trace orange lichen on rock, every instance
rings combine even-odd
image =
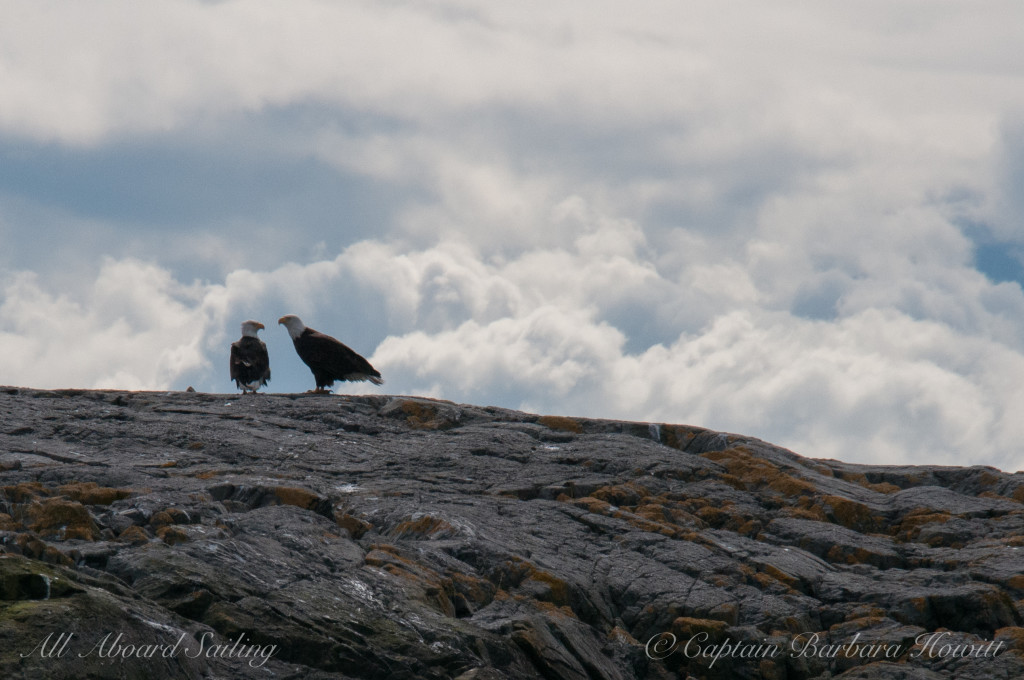
[[[338,526],[347,530],[351,538],[356,539],[361,538],[368,531],[373,528],[372,524],[347,513],[339,512],[335,514],[335,521]]]
[[[583,427],[577,420],[569,417],[561,416],[542,416],[537,419],[537,423],[545,426],[552,430],[556,430],[579,434],[583,432]]]
[[[27,557],[35,559],[40,559],[47,547],[47,545],[35,535],[31,533],[18,533],[13,540],[13,544],[21,554]]]
[[[144,529],[134,525],[127,528],[119,534],[116,540],[119,542],[129,543],[133,545],[137,545],[145,543],[149,541],[149,537]]]
[[[990,487],[994,486],[999,483],[1001,480],[1000,476],[989,470],[985,470],[977,477],[976,482],[979,486]]]
[[[433,607],[446,616],[452,617],[456,616],[457,611],[452,599],[455,594],[455,590],[452,580],[444,577],[432,568],[401,555],[399,550],[394,546],[385,544],[375,544],[363,559],[366,564],[375,567],[407,581],[416,586],[422,594],[422,601]]]
[[[680,450],[684,450],[699,433],[703,432],[703,430],[682,425],[662,424],[657,428],[660,433],[661,444]]]
[[[851,548],[847,546],[842,546],[836,545],[831,548],[826,555],[826,559],[832,563],[853,565],[856,564],[873,564],[873,560],[878,553],[862,548]]]
[[[575,613],[568,605],[557,605],[552,602],[536,599],[521,595],[515,595],[512,597],[529,604],[536,609],[548,616],[559,617],[563,617],[577,619]]]
[[[405,417],[406,423],[414,429],[437,430],[444,430],[458,425],[457,415],[442,412],[435,404],[411,399],[406,399],[401,402],[398,408]]]
[[[886,482],[872,483],[864,473],[844,472],[838,476],[843,480],[851,482],[880,493],[889,494],[894,493],[900,490],[900,486]]]
[[[515,588],[525,588],[531,591],[536,599],[546,601],[558,606],[570,606],[571,589],[568,583],[551,573],[524,559],[513,556],[494,567],[489,578],[496,587],[508,590]]]
[[[544,599],[558,606],[568,606],[570,593],[569,586],[567,582],[546,571],[534,567],[528,573],[527,580],[531,580],[545,585],[548,590],[548,595]]]
[[[1006,645],[1008,651],[1024,658],[1024,628],[1015,626],[1001,628],[995,631],[994,640],[1003,641]]]
[[[679,639],[689,639],[701,633],[708,635],[708,642],[717,642],[723,640],[727,637],[729,624],[720,620],[689,617],[675,617],[671,626],[671,632]]]
[[[789,499],[816,494],[816,487],[808,481],[785,472],[776,465],[753,454],[748,447],[742,445],[723,450],[704,453],[701,456],[725,466],[727,474],[722,476],[723,481],[740,490],[754,491],[760,489],[767,488]]]
[[[16,531],[22,528],[21,524],[15,521],[11,515],[4,513],[0,513],[0,531]]]
[[[436,571],[400,554],[400,551],[394,546],[384,544],[374,544],[364,557],[365,564],[379,568],[395,575],[423,582],[440,580]]]
[[[46,563],[70,567],[75,565],[75,561],[71,557],[53,546],[46,546],[41,559]]]
[[[457,609],[461,609],[469,613],[490,603],[495,597],[497,589],[491,582],[474,576],[457,572],[452,572],[448,574],[456,595],[452,598]]]
[[[189,541],[189,535],[185,530],[177,526],[165,526],[157,530],[156,535],[165,543],[169,545],[173,545]]]
[[[418,536],[428,538],[434,538],[454,536],[459,533],[457,527],[442,519],[428,515],[423,515],[418,518],[404,521],[395,526],[388,534],[391,538],[400,538],[412,536]]]
[[[643,531],[660,534],[671,537],[678,537],[684,530],[682,528],[666,522],[650,520],[630,512],[619,510],[611,514],[611,516],[624,520],[632,526]]]
[[[616,625],[608,634],[608,640],[612,642],[622,642],[626,644],[639,646],[640,643],[626,630]]]
[[[811,483],[803,479],[798,478],[780,471],[777,476],[769,480],[768,485],[769,488],[780,493],[789,498],[795,498],[801,496],[809,496],[816,493],[816,487]]]
[[[676,523],[676,519],[669,508],[656,502],[644,503],[634,509],[634,513],[638,516],[651,521],[672,524]]]
[[[44,537],[52,537],[64,540],[79,539],[92,541],[98,538],[99,530],[86,507],[80,503],[62,498],[52,498],[39,502],[33,503],[27,507],[28,528]]]
[[[823,509],[819,506],[811,504],[798,503],[797,507],[792,507],[782,508],[780,511],[784,516],[809,520],[827,522],[828,520]]]
[[[867,506],[856,501],[838,496],[828,495],[820,497],[819,501],[825,514],[828,519],[849,529],[859,532],[876,532],[886,525],[885,519],[877,515]]]
[[[31,533],[22,533],[16,535],[11,542],[16,552],[27,558],[37,560],[51,564],[65,566],[74,566],[74,561],[71,557],[55,547],[47,544]],[[0,583],[0,591],[5,590]],[[14,585],[8,582],[8,586]]]
[[[768,575],[774,579],[780,582],[789,588],[796,590],[800,585],[799,579],[772,565],[768,564],[764,564],[759,567],[763,573]]]
[[[185,511],[178,508],[171,507],[154,513],[150,518],[149,523],[152,527],[157,528],[177,524],[186,524],[190,522],[189,516]]]
[[[953,516],[947,511],[936,511],[926,508],[919,508],[911,511],[902,517],[894,532],[896,539],[902,541],[912,541],[920,535],[922,527],[932,524],[943,524],[949,521]]]
[[[273,488],[273,496],[281,505],[290,505],[304,509],[313,510],[324,500],[316,493],[307,489],[296,487],[279,486]]]
[[[781,582],[770,574],[762,572],[757,572],[751,576],[751,580],[757,588],[766,592],[773,592],[777,593],[782,592],[792,592],[792,588]]]
[[[723,528],[728,525],[735,515],[730,510],[729,504],[724,503],[721,507],[710,505],[705,506],[697,510],[695,514],[701,520],[713,528]]]
[[[617,506],[627,506],[634,507],[638,505],[645,497],[649,496],[649,492],[645,487],[638,483],[630,481],[623,484],[604,486],[592,492],[590,496]]]
[[[7,500],[12,503],[26,503],[33,500],[50,495],[40,482],[23,482],[16,485],[6,486],[0,487],[0,491]]]
[[[73,500],[88,505],[109,505],[118,500],[128,498],[133,494],[132,490],[106,487],[101,487],[94,482],[78,482],[63,485],[59,487],[59,493]]]
[[[591,496],[573,499],[566,497],[564,502],[568,502],[577,507],[583,508],[589,512],[595,514],[610,516],[615,512],[615,507],[607,502]]]

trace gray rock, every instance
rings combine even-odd
[[[191,678],[581,678],[746,678],[767,680],[1024,677],[1024,584],[1019,553],[1024,547],[1024,476],[980,467],[868,466],[809,459],[752,438],[688,426],[546,416],[427,399],[383,396],[239,395],[0,388],[0,677]]]

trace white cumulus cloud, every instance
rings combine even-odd
[[[326,3],[318,0],[0,2],[0,358],[2,381],[26,385],[231,390],[225,371],[226,346],[246,317],[266,322],[276,391],[309,389],[311,378],[275,319],[291,312],[370,357],[387,378],[387,389],[559,413],[684,422],[760,436],[810,455],[888,462],[982,462],[1020,468],[1019,390],[1024,342],[1024,241],[1020,227],[1024,94],[1020,49],[1024,4],[994,0],[984,10],[952,0],[925,3],[733,2],[653,0],[629,7],[607,0],[552,0],[485,5],[467,0]]]
[[[0,317],[0,373],[6,383],[51,388],[66,387],[140,389],[167,389],[185,372],[207,366],[207,342],[219,336],[220,306],[205,298],[207,292],[200,287],[184,285],[174,280],[169,272],[151,264],[131,260],[109,261],[103,264],[94,282],[73,294],[52,292],[32,273],[20,272],[4,281]]]

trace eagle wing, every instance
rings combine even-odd
[[[303,334],[301,345],[297,340],[296,345],[300,356],[311,369],[327,374],[337,380],[368,380],[376,384],[382,384],[380,373],[363,357],[343,343],[328,335],[307,328],[308,332]]]
[[[231,344],[230,361],[230,379],[250,383],[258,381],[265,385],[270,378],[269,357],[265,343],[255,338],[243,338]]]

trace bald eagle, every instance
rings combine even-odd
[[[331,387],[336,380],[345,381],[360,381],[367,380],[376,385],[384,384],[381,374],[363,357],[336,339],[308,327],[295,315],[287,315],[279,318],[279,324],[284,325],[293,341],[297,354],[312,372],[316,383],[315,393],[329,393]]]
[[[248,319],[241,324],[242,336],[239,340],[231,344],[230,359],[230,377],[243,392],[251,391],[255,393],[260,387],[267,384],[271,376],[268,353],[265,343],[260,340],[257,335],[259,330],[266,328],[262,323]]]

